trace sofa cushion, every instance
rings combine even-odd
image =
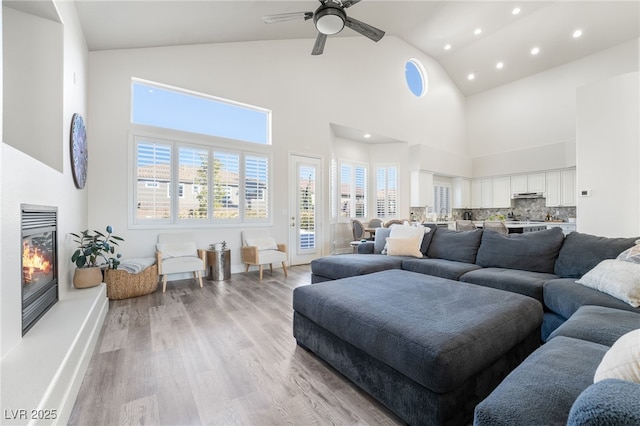
[[[640,421],[640,385],[635,383],[613,379],[607,379],[590,386],[581,393],[571,408],[567,426],[589,426],[612,425],[639,425]]]
[[[408,257],[396,256],[389,256],[378,254],[345,254],[341,255],[327,256],[312,260],[311,265],[312,274],[334,280],[342,278],[372,273],[392,269],[400,269],[403,260]]]
[[[562,278],[548,281],[544,285],[543,293],[545,306],[554,312],[559,314],[565,318],[570,318],[581,306],[588,305],[602,306],[634,312],[640,314],[640,308],[635,308],[624,302],[609,295],[582,285],[577,283],[575,279],[569,278]]]
[[[402,261],[402,269],[405,270],[452,280],[458,280],[460,276],[467,272],[481,268],[479,266],[471,263],[458,262],[444,259],[410,259]]]
[[[565,322],[556,329],[549,337],[550,339],[560,336],[570,337],[593,342],[608,346],[612,346],[621,336],[632,330],[640,328],[640,315],[630,312],[606,307],[586,305],[581,307]]]
[[[495,232],[483,232],[481,243],[477,253],[476,264],[485,267],[507,268],[534,272],[553,273],[556,258],[564,240],[564,235],[560,228],[555,227],[544,231],[516,234],[502,234]]]
[[[566,236],[557,258],[554,271],[556,275],[566,278],[579,278],[594,267],[603,260],[615,258],[627,249],[635,245],[635,241],[639,238],[612,238],[602,237],[576,232],[572,232]]]
[[[629,332],[620,337],[607,352],[604,356],[594,375],[594,383],[606,379],[619,379],[640,384],[640,328]]]
[[[592,377],[600,361],[608,349],[607,346],[562,336],[551,340],[532,353],[524,362],[507,376],[502,382],[485,400],[478,404],[475,410],[474,426],[549,425],[565,425],[572,405],[581,392],[592,384]]]
[[[547,273],[524,271],[514,269],[494,268],[482,268],[465,273],[459,279],[461,281],[521,294],[531,297],[543,303],[543,286],[546,281],[557,278],[557,276],[552,274]]]
[[[475,263],[477,253],[483,233],[481,229],[470,231],[455,231],[444,228],[437,228],[433,234],[432,238],[427,251],[427,256],[431,258],[436,258],[449,260],[468,263]]]
[[[423,235],[419,235],[411,238],[401,238],[387,237],[386,254],[390,256],[407,256],[421,258],[423,257],[420,247],[423,237]]]
[[[584,276],[575,282],[608,294],[629,304],[634,307],[640,307],[640,264],[612,259],[606,259],[601,262],[594,268],[586,273]]]

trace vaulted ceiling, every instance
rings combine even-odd
[[[511,82],[613,46],[640,36],[640,1],[396,1],[364,0],[346,9],[349,16],[368,23],[404,40],[439,61],[463,93],[468,96]],[[320,4],[315,0],[279,1],[215,0],[181,1],[151,0],[126,1],[76,0],[76,6],[90,50],[99,50],[202,43],[211,43],[310,38],[310,51],[317,33],[312,21],[300,20],[267,25],[260,18],[265,15],[303,11],[314,11]],[[327,39],[327,52],[330,47],[332,37],[346,37],[361,36],[346,27],[342,32]],[[583,32],[579,38],[572,37],[576,30]],[[534,46],[540,50],[537,55],[530,54]]]

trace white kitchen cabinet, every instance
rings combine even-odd
[[[516,175],[511,176],[511,191],[513,194],[520,193],[535,192],[540,193],[544,193],[546,186],[545,177],[545,173],[535,173],[531,174]]]
[[[471,181],[471,208],[482,208],[482,181],[479,179],[475,179]]]
[[[493,178],[485,178],[481,180],[481,208],[493,208]]]
[[[411,178],[410,194],[411,207],[418,207],[433,206],[434,202],[433,173],[422,171],[412,171],[410,176]]]
[[[511,207],[511,178],[508,176],[504,177],[496,177],[492,179],[492,199],[491,208],[507,208]],[[484,185],[483,190],[484,192]]]
[[[569,170],[553,171],[546,173],[546,207],[572,206],[576,206],[576,172],[574,168]]]
[[[561,206],[576,206],[576,170],[561,170]]]
[[[453,178],[453,208],[461,209],[464,208],[471,208],[471,182],[469,179],[461,178]]]
[[[546,189],[546,179],[545,173],[536,173],[527,175],[528,181],[528,192],[544,193]]]
[[[525,173],[525,175],[517,175],[511,176],[511,192],[512,194],[528,192],[528,177]]]

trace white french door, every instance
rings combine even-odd
[[[289,163],[290,172],[289,185],[291,189],[290,196],[289,221],[289,261],[291,265],[307,264],[312,260],[321,256],[322,241],[321,220],[322,215],[321,176],[321,162],[320,158],[290,154]]]

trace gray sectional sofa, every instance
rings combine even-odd
[[[522,357],[524,361],[507,375],[508,371],[481,397],[486,399],[476,406],[474,420],[476,425],[513,424],[599,424],[605,421],[615,424],[639,424],[640,384],[610,380],[593,384],[594,373],[604,354],[617,338],[629,331],[640,328],[640,309],[611,296],[575,282],[604,259],[612,259],[635,244],[636,238],[606,238],[575,232],[565,237],[558,227],[534,233],[505,235],[483,230],[457,232],[440,227],[424,235],[421,248],[424,258],[382,255],[389,229],[381,229],[376,232],[376,241],[361,243],[356,254],[323,257],[312,262],[312,283],[341,280],[335,284],[357,282],[367,288],[367,282],[380,282],[382,271],[395,270],[412,272],[411,280],[429,285],[434,277],[520,294],[538,301],[544,313],[540,331],[540,347]],[[406,396],[397,391],[392,395],[364,387],[367,391],[410,423],[438,424],[471,421],[463,419],[442,421],[415,413],[415,407],[389,406]],[[346,320],[345,314],[334,313],[331,321],[336,324]],[[359,373],[356,369],[344,373],[358,384]],[[610,399],[617,389],[624,392],[624,397]],[[375,299],[378,291],[372,284],[370,298]],[[326,355],[310,349],[333,365]],[[506,297],[507,293],[495,292],[496,297]],[[315,340],[315,331],[304,330]],[[367,377],[378,374],[367,369]]]

